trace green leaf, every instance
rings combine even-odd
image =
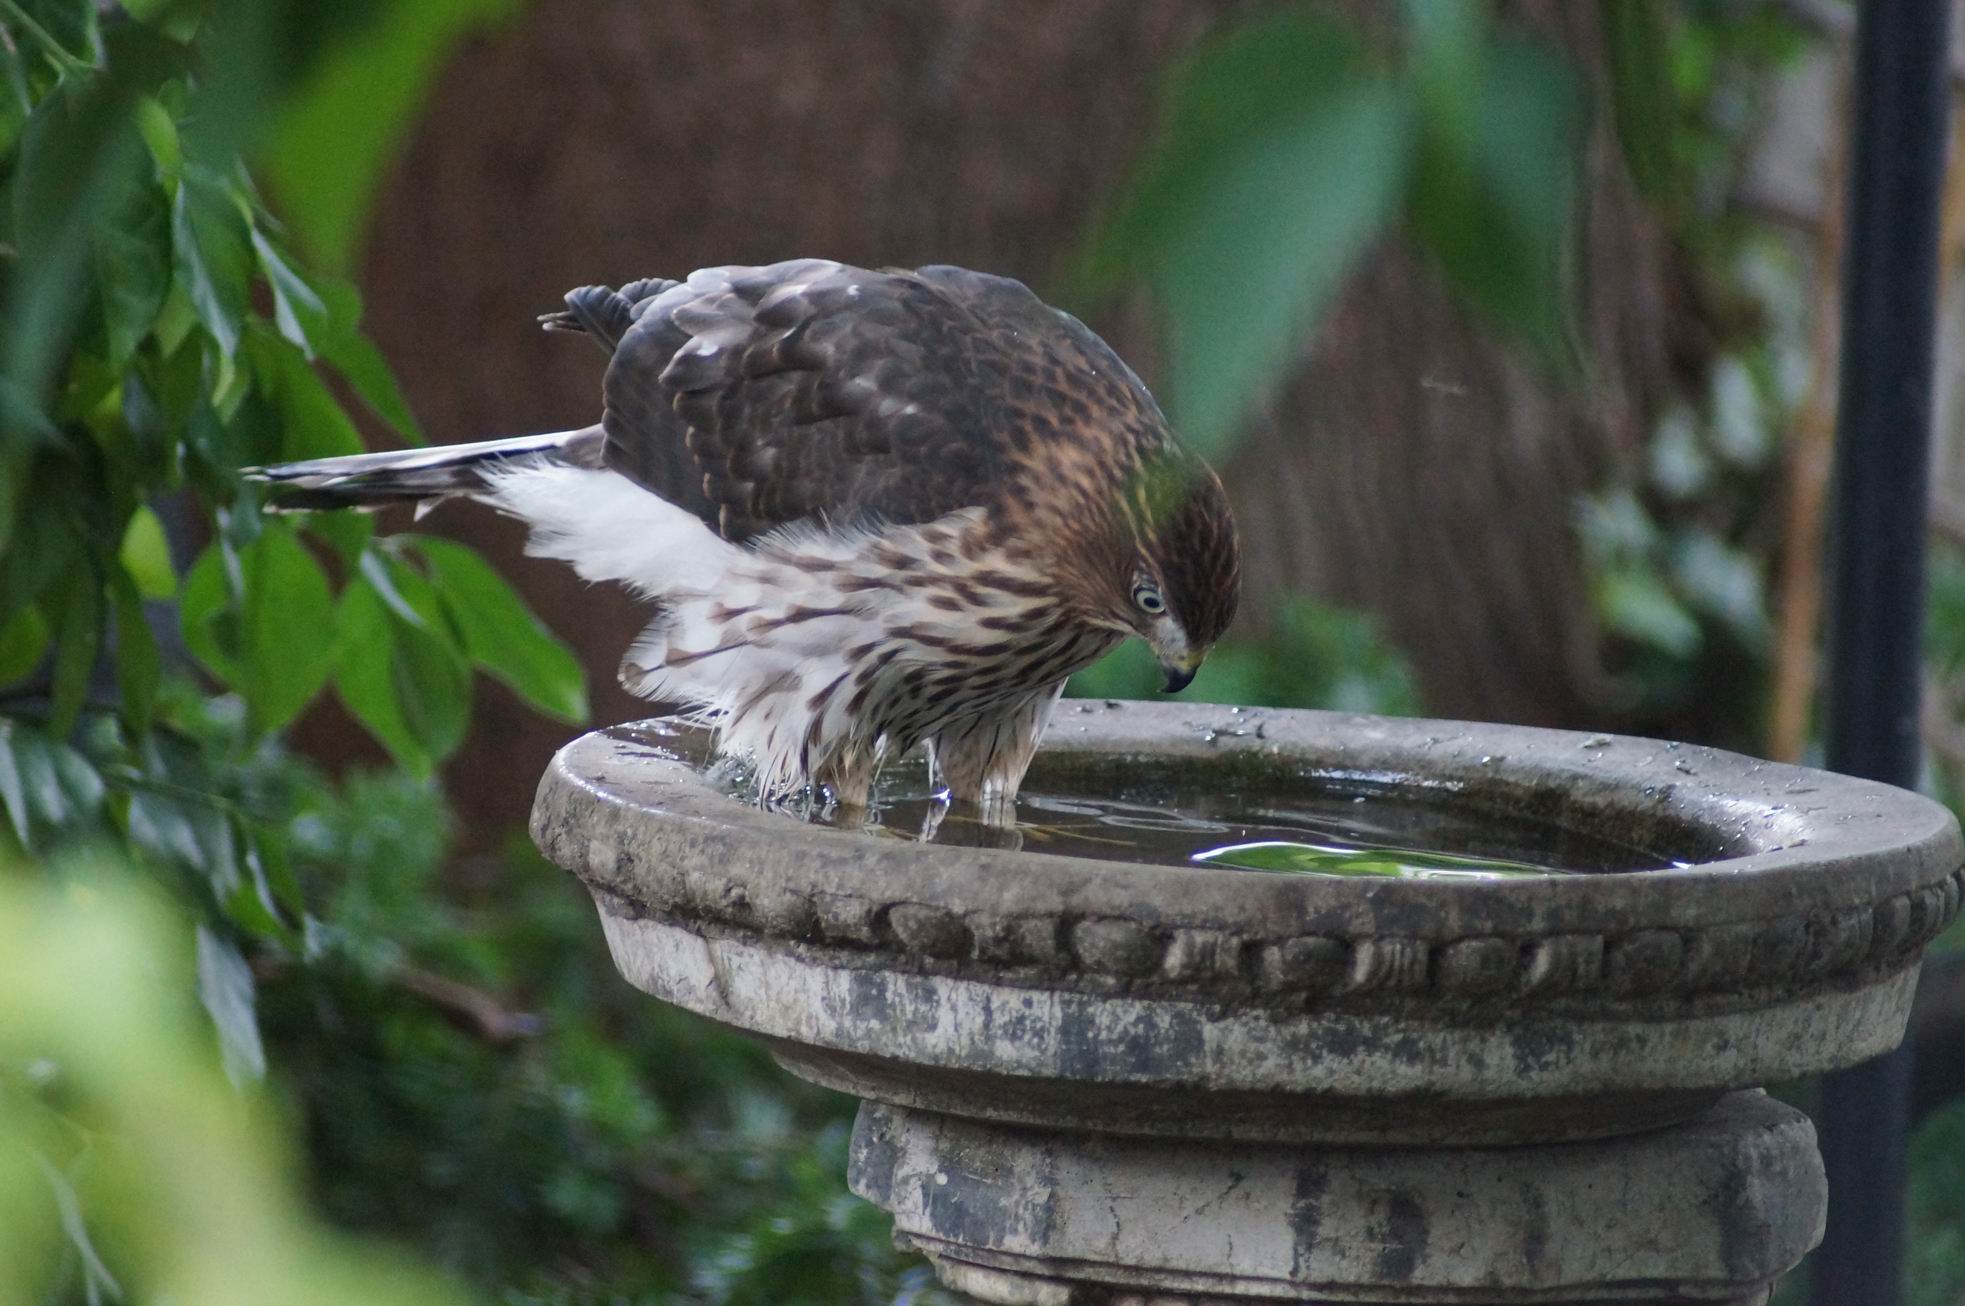
[[[13,0],[28,21],[24,26],[31,40],[49,42],[55,47],[54,51],[43,50],[43,54],[56,53],[59,62],[76,61],[86,64],[95,62],[99,30],[94,0]]]
[[[203,6],[186,0],[121,0],[122,7],[140,22],[156,26],[179,42],[189,43],[197,33],[201,19]]]
[[[406,722],[430,756],[441,762],[460,746],[469,727],[472,696],[469,665],[448,642],[430,631],[394,622],[392,674],[399,706]]]
[[[388,610],[374,588],[363,579],[348,584],[342,595],[335,615],[336,652],[334,682],[338,696],[350,712],[402,767],[421,779],[431,775],[435,761],[411,729],[398,702],[394,673],[394,641]]]
[[[322,541],[332,549],[345,570],[354,568],[373,538],[375,529],[373,515],[354,512],[309,513],[302,521],[302,528],[306,534]]]
[[[56,648],[53,676],[50,730],[57,738],[70,734],[86,702],[88,690],[101,648],[103,629],[102,597],[91,575],[84,574],[68,587],[59,600],[58,615],[53,613],[56,629]]]
[[[172,225],[176,275],[201,323],[228,359],[239,347],[243,322],[248,310],[252,266],[245,218],[228,187],[200,167],[187,166],[173,204]]]
[[[119,704],[122,718],[133,733],[140,735],[148,730],[161,676],[161,656],[145,614],[137,583],[120,567],[112,570],[110,584],[115,620],[114,648]]]
[[[265,530],[245,556],[245,581],[243,685],[251,722],[258,731],[278,730],[299,714],[325,683],[334,663],[328,633],[334,612],[328,583],[316,561],[289,528]]]
[[[393,616],[411,626],[429,630],[445,630],[440,602],[434,599],[434,592],[415,575],[381,552],[372,551],[364,554],[359,563],[360,574],[375,590]],[[406,597],[402,589],[405,584],[427,599],[421,610]]]
[[[10,718],[0,717],[0,806],[22,847],[33,852],[47,835],[79,836],[95,830],[101,818],[105,789],[100,776],[86,760],[72,748]]]
[[[1413,715],[1421,709],[1413,672],[1401,653],[1386,639],[1371,615],[1308,599],[1298,598],[1285,601],[1274,643],[1271,702],[1356,712]]]
[[[1408,216],[1413,233],[1438,261],[1453,287],[1498,325],[1521,336],[1553,362],[1563,356],[1567,329],[1562,265],[1571,243],[1584,121],[1584,100],[1575,70],[1555,51],[1502,33],[1488,49],[1471,133],[1464,123],[1425,119]]]
[[[1204,46],[1178,76],[1161,136],[1110,222],[1097,234],[1083,274],[1090,290],[1107,288],[1133,269],[1142,270],[1167,320],[1169,405],[1186,441],[1205,454],[1216,450],[1280,379],[1349,269],[1385,228],[1403,191],[1410,148],[1410,109],[1403,89],[1374,70],[1355,32],[1317,13],[1292,8],[1248,22]]]
[[[247,354],[258,382],[274,402],[280,425],[278,456],[290,460],[361,452],[365,447],[351,420],[299,348],[261,328],[248,335]]]
[[[511,12],[511,0],[427,0],[423,3],[386,6],[379,19],[326,55],[279,116],[264,161],[265,174],[302,243],[318,262],[337,269],[351,264],[381,178],[451,45],[473,28]]]
[[[1611,116],[1627,166],[1641,191],[1653,200],[1670,196],[1678,183],[1672,155],[1675,104],[1671,82],[1671,45],[1666,25],[1667,17],[1659,0],[1599,0],[1609,78]]]
[[[11,620],[13,615],[42,597],[57,580],[72,569],[83,566],[75,526],[64,510],[73,501],[65,499],[66,486],[58,475],[36,479],[36,493],[28,498],[13,532],[10,547],[0,555],[0,620]]]
[[[121,371],[153,328],[170,285],[172,253],[170,202],[147,169],[133,168],[119,175],[117,192],[105,200],[103,217],[90,231],[96,286],[101,298],[110,370]]]
[[[266,1059],[255,1012],[255,988],[251,969],[235,945],[200,924],[195,934],[199,996],[218,1033],[222,1061],[226,1075],[237,1088],[265,1077]]]
[[[239,479],[240,467],[277,460],[284,441],[283,425],[270,393],[249,385],[236,408],[226,417],[200,392],[183,418],[182,435],[186,476],[210,500],[220,504],[235,503],[250,492]],[[228,517],[245,517],[257,523],[257,512],[228,513]],[[237,527],[228,526],[228,532],[239,543]],[[193,347],[187,353],[202,352]]]
[[[0,628],[0,686],[11,685],[25,678],[39,666],[48,646],[49,628],[38,607],[29,606],[19,611]]]
[[[0,48],[0,158],[9,155],[34,107],[34,97],[21,64],[18,48]]]
[[[115,204],[152,168],[134,123],[133,105],[171,72],[180,54],[139,28],[117,33],[106,70],[77,84],[69,80],[37,104],[22,133],[12,177],[15,257],[7,306],[8,332],[5,370],[30,404],[41,402],[57,360],[66,354],[83,309],[91,300],[85,285],[94,234]]]
[[[33,514],[28,493],[33,483],[37,443],[57,444],[62,440],[59,431],[35,410],[18,388],[5,378],[0,376],[0,621],[5,621],[11,600],[4,581],[14,569],[6,563],[22,518]]]
[[[330,636],[335,611],[326,576],[286,522],[268,525],[248,547],[238,551],[228,569],[228,547],[222,540],[207,548],[185,577],[180,608],[181,627],[187,649],[215,676],[239,692],[246,701],[250,726],[259,733],[279,729],[300,713],[324,685],[333,668],[336,654]]]
[[[284,866],[276,866],[275,871],[286,875],[282,890],[291,890],[293,897],[289,900],[284,893],[277,892],[269,875],[263,853],[275,841],[258,839],[250,823],[235,815],[230,820],[233,840],[241,850],[240,860],[247,874],[226,905],[227,915],[235,923],[257,936],[290,944],[296,941],[295,932],[281,916],[281,905],[286,901],[298,919],[305,908],[298,896],[298,889]]]
[[[0,465],[6,479],[0,482],[0,489],[14,495],[25,489],[28,479],[25,468],[33,454],[35,445],[60,446],[66,438],[25,392],[11,380],[0,376],[0,442],[0,453],[8,454],[8,460]]]
[[[1691,528],[1674,540],[1670,561],[1672,578],[1690,606],[1719,620],[1748,648],[1762,649],[1772,633],[1766,605],[1766,586],[1755,558],[1705,528]]]
[[[414,416],[394,374],[375,345],[357,329],[362,309],[359,294],[350,283],[331,279],[319,287],[333,325],[329,340],[319,347],[322,354],[361,397],[366,405],[405,439],[417,444],[427,444],[427,438]]]
[[[468,727],[471,698],[470,664],[466,653],[453,636],[441,596],[434,585],[403,562],[388,557],[375,566],[376,554],[363,559],[362,576],[373,584],[389,609],[395,646],[394,674],[398,703],[408,725],[434,757],[441,761],[461,743]]]
[[[145,96],[136,107],[138,129],[168,190],[173,193],[183,168],[183,147],[175,119],[157,98]]]
[[[1609,569],[1596,578],[1596,609],[1610,630],[1675,657],[1686,657],[1697,651],[1703,639],[1698,623],[1655,572],[1641,565]]]
[[[140,504],[133,512],[125,529],[119,550],[119,559],[142,598],[162,600],[174,597],[177,587],[177,579],[171,562],[169,546],[161,521],[149,507]]]
[[[142,779],[153,781],[160,775],[166,778],[164,784],[133,783],[129,798],[126,821],[129,842],[149,857],[165,865],[175,865],[198,877],[210,891],[213,903],[223,907],[243,883],[231,823],[216,801],[207,798],[194,787],[203,782],[198,776],[179,776],[152,747],[147,753]]]
[[[243,589],[238,557],[231,553],[222,539],[207,546],[184,576],[179,605],[180,633],[189,652],[212,675],[227,686],[235,686],[242,678],[243,635],[238,613]]]
[[[347,707],[403,767],[419,777],[428,777],[436,763],[457,747],[468,723],[470,693],[469,670],[459,653],[439,636],[396,615],[365,574],[346,587],[336,617],[336,690]]]
[[[262,232],[255,227],[251,234],[251,243],[273,292],[276,324],[281,335],[312,358],[329,332],[329,314],[319,295],[284,259]]]
[[[32,736],[26,730],[11,719],[0,717],[0,814],[4,814],[15,840],[23,849],[31,852],[34,848],[33,831],[21,763],[19,745]]]
[[[61,1225],[70,1247],[81,1268],[84,1300],[93,1306],[105,1301],[121,1301],[124,1290],[104,1262],[89,1231],[82,1200],[69,1176],[61,1171],[36,1149],[33,1156],[53,1193]]]
[[[1470,147],[1481,94],[1489,24],[1488,6],[1480,0],[1403,0],[1409,50],[1408,64],[1428,130],[1461,133],[1463,147]]]
[[[582,669],[571,651],[547,631],[512,589],[484,560],[466,546],[439,537],[417,536],[412,542],[427,564],[451,623],[470,659],[540,711],[571,723],[584,722],[588,711]]]

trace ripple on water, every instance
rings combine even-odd
[[[1077,857],[1295,875],[1444,880],[1481,880],[1668,869],[1685,863],[1571,826],[1478,808],[1449,791],[1348,777],[1290,778],[1259,790],[1221,793],[1160,775],[1117,785],[1041,765],[1017,803],[1014,827],[985,821],[929,792],[925,764],[917,757],[884,768],[868,812],[853,819],[852,828],[863,836],[966,846],[1007,847]],[[700,732],[661,723],[665,728],[618,727],[609,732],[641,751],[677,760],[700,749]],[[769,805],[787,818],[841,825],[841,815],[801,795]],[[748,769],[726,760],[711,765],[704,776],[738,801],[748,793]]]

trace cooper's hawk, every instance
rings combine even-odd
[[[546,327],[589,334],[610,352],[601,423],[577,430],[448,447],[317,460],[258,469],[282,508],[370,507],[467,495],[529,522],[531,552],[568,561],[585,580],[625,582],[658,609],[621,664],[622,684],[642,696],[691,705],[715,721],[721,750],[754,759],[760,797],[821,785],[844,807],[863,805],[879,760],[926,740],[936,777],[955,800],[997,805],[1014,796],[1066,678],[1132,634],[1156,652],[1171,692],[1184,687],[1234,614],[1240,585],[1235,527],[1218,477],[1174,441],[1159,407],[1133,372],[1090,330],[1011,280],[946,266],[877,272],[814,259],[573,291]]]

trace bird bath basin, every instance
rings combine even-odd
[[[1808,1121],[1749,1088],[1877,1056],[1901,1040],[1921,950],[1959,911],[1961,850],[1957,824],[1938,804],[1886,786],[1654,741],[1485,725],[1188,705],[1063,702],[1027,781],[1022,833],[943,819],[927,843],[914,836],[928,813],[889,808],[881,832],[837,829],[744,805],[701,771],[700,739],[651,725],[590,734],[560,752],[541,785],[534,838],[593,892],[617,966],[638,988],[761,1038],[790,1072],[864,1099],[850,1179],[961,1292],[1001,1303],[1759,1301],[1820,1235],[1823,1183]],[[1541,863],[1577,873],[1496,877],[1290,874],[1190,862],[1155,827],[1139,853],[1080,839],[1102,796],[1226,828],[1173,833],[1203,846],[1348,802],[1381,844],[1389,821],[1433,852]]]

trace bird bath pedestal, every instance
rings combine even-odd
[[[1605,836],[1692,866],[1649,872],[1467,882],[1313,877],[1080,859],[1019,850],[928,845],[807,825],[741,804],[704,781],[691,759],[632,729],[587,735],[560,752],[542,783],[532,828],[542,849],[592,891],[618,968],[638,988],[760,1038],[789,1072],[862,1098],[848,1182],[894,1216],[897,1240],[929,1256],[946,1285],[979,1301],[1027,1306],[1195,1306],[1236,1303],[1758,1303],[1821,1236],[1825,1190],[1811,1124],[1756,1086],[1858,1063],[1902,1038],[1921,950],[1960,909],[1959,827],[1942,807],[1894,788],[1697,748],[1511,727],[1198,706],[1064,703],[1026,788],[1066,776],[1116,789],[1176,776],[1183,785],[1269,793],[1354,781],[1415,787],[1456,806]]]

